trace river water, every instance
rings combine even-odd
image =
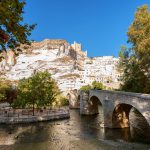
[[[109,129],[100,127],[101,119],[100,115],[88,116],[80,116],[79,110],[70,110],[70,119],[49,122],[45,122],[36,124],[37,123],[22,125],[0,125],[0,150],[150,150],[150,137],[147,129],[145,134],[140,128],[136,129],[135,128],[119,129]]]

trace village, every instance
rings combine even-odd
[[[21,79],[29,77],[36,71],[44,71],[46,70],[51,73],[53,78],[54,78],[58,85],[61,90],[62,91],[75,90],[73,89],[79,90],[82,86],[87,85],[91,85],[93,81],[101,82],[109,88],[109,89],[114,88],[119,88],[119,80],[120,74],[117,70],[117,64],[119,59],[112,56],[105,56],[88,58],[86,50],[85,53],[82,49],[82,45],[76,42],[70,45],[66,40],[53,40],[47,39],[40,42],[34,42],[26,49],[23,48],[26,46],[22,46],[22,51],[19,56],[15,56],[14,52],[10,50],[6,53],[5,53],[3,61],[0,62],[0,70],[4,72],[3,77],[9,80],[13,81],[17,81]]]

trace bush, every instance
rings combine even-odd
[[[93,88],[89,85],[84,85],[86,86],[82,86],[80,89],[80,90],[87,91],[92,89]]]
[[[53,104],[53,106],[57,106],[55,105],[62,106],[68,106],[69,105],[69,101],[63,94],[59,94],[56,99],[56,100]]]
[[[68,106],[69,105],[69,101],[66,97],[62,97],[60,100],[61,104],[61,106]]]
[[[81,90],[87,91],[93,89],[99,90],[103,90],[107,88],[103,85],[103,84],[99,82],[94,81],[93,80],[92,85],[86,85],[81,87],[80,90]]]
[[[92,84],[92,89],[102,90],[107,88],[103,85],[103,84],[99,82],[93,81]]]
[[[3,79],[0,79],[0,101],[7,101],[8,90],[9,91],[13,90],[12,89],[11,84],[7,81]]]

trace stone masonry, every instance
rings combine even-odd
[[[150,95],[146,94],[135,93],[127,92],[114,91],[98,90],[91,90],[89,91],[81,91],[80,94],[80,114],[83,115],[90,115],[97,114],[98,112],[98,103],[101,105],[103,122],[104,127],[115,128],[123,128],[128,127],[130,126],[129,121],[129,113],[131,109],[131,108],[135,108],[136,110],[140,112],[140,114],[144,117],[146,122],[150,125]]]

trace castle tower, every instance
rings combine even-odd
[[[73,45],[72,43],[71,46],[75,51],[80,52],[82,49],[81,44],[78,43],[74,41]]]

